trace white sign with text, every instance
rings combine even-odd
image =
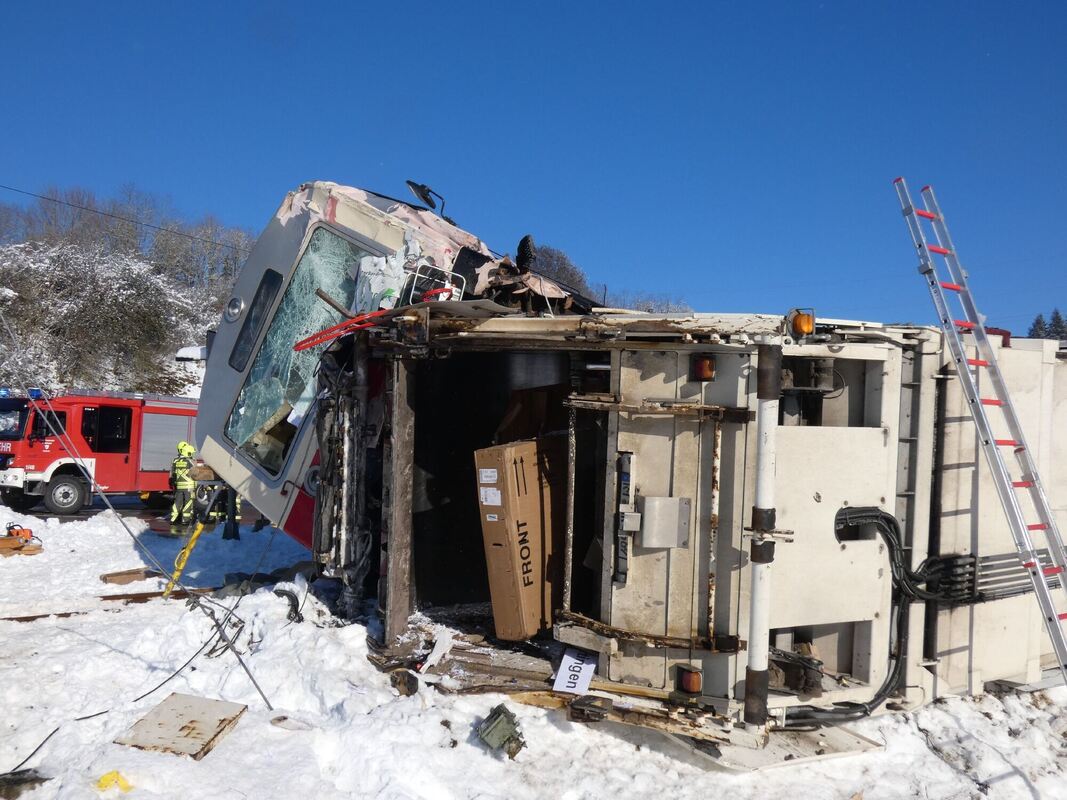
[[[556,674],[553,691],[582,695],[586,694],[597,665],[597,654],[573,648],[568,648]]]

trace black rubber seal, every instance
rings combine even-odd
[[[773,562],[775,543],[773,540],[759,541],[754,540],[751,542],[750,557],[753,564],[768,564]]]
[[[782,375],[782,347],[777,345],[759,345],[757,351],[758,355],[757,374],[757,400],[777,400],[781,397]]]
[[[744,723],[762,726],[766,724],[768,716],[767,702],[769,687],[769,674],[767,670],[756,671],[746,668],[746,684],[744,700]]]

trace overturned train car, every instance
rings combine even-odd
[[[447,674],[443,688],[512,690],[531,702],[569,706],[573,718],[637,723],[725,745],[770,729],[847,721],[888,707],[913,707],[948,693],[979,693],[990,681],[1032,683],[1055,661],[937,329],[781,315],[650,314],[598,308],[518,261],[496,258],[477,238],[418,207],[334,184],[313,183],[288,196],[249,256],[212,346],[196,433],[204,459],[278,525],[311,547],[323,573],[342,579],[352,610],[373,604],[376,659],[385,667],[422,660],[438,621],[465,633],[433,670]],[[1067,370],[1054,342],[1003,338],[1000,361],[1053,500],[1064,497]],[[553,695],[549,678],[565,646],[596,654],[596,677],[582,696]]]

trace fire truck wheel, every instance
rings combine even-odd
[[[81,480],[73,476],[64,475],[53,479],[47,486],[44,493],[44,502],[49,511],[58,514],[76,513],[84,506],[87,495],[85,483]]]
[[[0,502],[15,511],[22,512],[30,510],[40,502],[41,498],[39,495],[30,495],[26,494],[20,489],[0,489]]]

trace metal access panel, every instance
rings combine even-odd
[[[637,544],[642,547],[651,549],[664,548],[685,548],[689,547],[691,504],[690,498],[663,497],[639,497],[638,504],[641,515],[641,526]]]
[[[195,417],[181,415],[153,413],[146,411],[142,418],[142,434],[139,470],[144,471],[168,471],[176,454],[176,444],[180,441],[192,441]]]
[[[1024,683],[1040,680],[1042,667],[1056,665],[1034,593],[973,605],[939,608],[937,634],[937,694],[978,692],[987,681],[1002,680]],[[977,444],[977,433],[959,382],[954,377],[944,385],[945,399],[939,505],[940,553],[971,553],[981,558],[1015,552],[1006,517],[997,495],[993,477]],[[1066,474],[1059,465],[1067,409],[1067,363],[1056,358],[1056,342],[1039,340],[1012,340],[1010,347],[1003,347],[999,337],[992,338],[996,356],[1029,445],[1052,499],[1062,504],[1067,492]],[[1034,514],[1032,502],[1023,497],[1025,514]],[[994,426],[994,436],[1009,436],[1007,430]],[[1067,516],[1053,505],[1062,527]],[[991,391],[979,374],[979,391]],[[1026,577],[1020,566],[1017,576]],[[968,357],[976,356],[969,347]]]
[[[744,469],[746,425],[739,422],[722,423],[698,416],[613,411],[614,444],[608,444],[612,455],[629,454],[633,469],[631,479],[638,506],[624,518],[622,535],[615,529],[616,508],[611,508],[609,536],[629,544],[626,583],[607,581],[601,618],[610,625],[639,634],[689,638],[710,636],[713,618],[717,616],[714,598],[721,586],[724,619],[731,613],[729,594],[738,590],[731,572],[737,568],[729,556],[740,545],[742,492],[737,480]],[[617,356],[616,390],[623,403],[633,406],[664,401],[699,403],[735,408],[747,406],[751,353],[745,349],[702,346],[623,350]],[[623,642],[606,665],[610,679],[634,681],[655,688],[673,688],[677,664],[704,668],[706,690],[726,697],[727,654],[706,662],[704,651],[647,646],[643,643]],[[689,366],[692,352],[713,352],[717,361],[714,381],[691,380]],[[721,634],[733,633],[728,620],[723,623]],[[717,447],[717,428],[722,440],[722,451]],[[716,541],[720,530],[726,531],[723,542]],[[640,525],[630,524],[639,513]],[[716,559],[725,556],[721,570]]]

